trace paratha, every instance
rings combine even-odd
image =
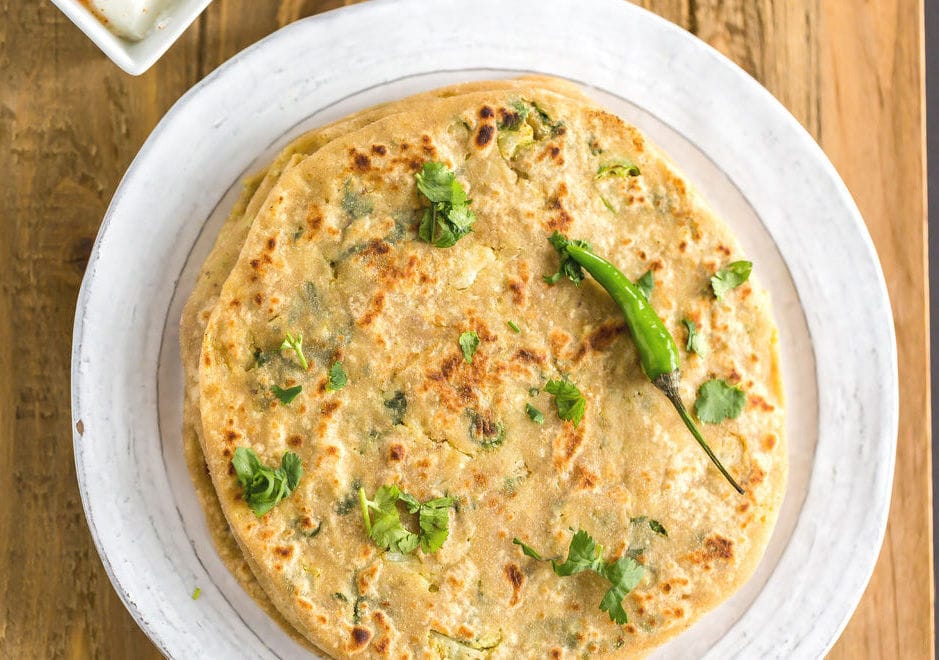
[[[786,467],[776,333],[765,292],[749,281],[717,301],[707,289],[709,276],[742,253],[735,240],[670,164],[637,130],[593,105],[539,88],[522,86],[426,102],[420,110],[393,115],[337,138],[283,172],[262,205],[206,325],[198,375],[206,463],[226,517],[262,587],[285,618],[318,647],[335,656],[355,654],[433,657],[635,655],[659,644],[734,592],[750,574],[766,546],[784,490]],[[723,481],[640,370],[636,353],[613,302],[594,284],[549,286],[540,276],[557,269],[557,256],[546,239],[554,231],[585,239],[632,278],[654,270],[653,304],[674,337],[682,337],[681,319],[693,319],[710,344],[707,357],[684,355],[683,397],[691,402],[698,385],[715,375],[741,385],[748,393],[742,416],[705,429],[713,448],[748,491],[740,497]],[[394,483],[422,501],[447,494],[457,499],[446,542],[437,553],[384,553],[367,537],[354,497],[360,486],[370,493]],[[573,528],[586,530],[615,556],[638,551],[645,568],[642,581],[625,599],[631,622],[618,626],[597,608],[605,588],[593,575],[560,578],[547,565],[524,556],[512,539],[520,536],[549,556],[563,557]],[[414,176],[426,161],[440,161],[456,172],[478,217],[472,232],[448,249],[434,248],[415,236],[427,202],[416,191]],[[237,447],[250,447],[270,466],[287,451],[297,452],[305,470],[298,489],[260,518],[245,503],[230,461]],[[558,376],[574,380],[588,399],[580,425],[558,419],[543,385]],[[309,370],[279,348],[286,334],[302,332]],[[602,166],[625,159],[640,167],[638,177],[596,177]],[[326,370],[340,359],[349,377],[345,387],[331,392]],[[481,341],[471,362],[462,354],[457,337],[472,330]],[[274,386],[303,388],[288,405],[270,394]],[[528,402],[547,413],[538,426],[524,413]],[[656,535],[642,519],[659,520],[669,536]]]
[[[183,311],[180,325],[181,353],[184,375],[183,445],[188,467],[211,535],[221,559],[253,599],[296,638],[296,631],[283,620],[254,579],[253,575],[228,527],[206,468],[201,443],[202,428],[198,400],[198,365],[205,325],[223,284],[240,252],[247,234],[259,209],[284,170],[342,134],[363,127],[376,120],[400,112],[419,108],[429,100],[452,97],[488,89],[510,89],[520,85],[536,83],[548,89],[575,98],[584,99],[578,87],[564,80],[535,75],[529,75],[516,80],[474,81],[440,88],[395,102],[372,107],[303,134],[288,144],[264,170],[245,179],[241,194],[233,207],[201,269],[194,288]]]

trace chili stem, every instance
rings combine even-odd
[[[664,393],[675,408],[685,425],[713,463],[722,474],[739,494],[745,494],[744,490],[734,479],[725,468],[704,439],[685,407],[677,390],[675,382],[674,371],[670,374],[665,374],[654,380],[653,384]]]

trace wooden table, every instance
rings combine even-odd
[[[103,570],[86,527],[74,475],[69,408],[70,339],[77,292],[99,223],[121,176],[155,124],[183,92],[226,59],[281,26],[342,3],[310,0],[217,0],[153,69],[137,79],[121,73],[47,0],[0,0],[0,172],[11,178],[0,189],[0,262],[9,266],[0,279],[0,655],[7,657],[159,657],[117,598]],[[900,361],[901,409],[895,485],[889,526],[877,569],[862,602],[831,656],[838,658],[932,658],[934,645],[932,588],[924,134],[923,7],[917,0],[643,0],[641,4],[680,24],[731,57],[779,98],[820,142],[853,193],[876,243],[893,302]]]

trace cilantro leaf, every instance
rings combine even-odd
[[[737,261],[731,263],[717,271],[710,279],[711,286],[716,299],[721,300],[726,293],[747,281],[751,273],[753,264],[749,261]]]
[[[197,600],[200,598],[202,591],[200,587],[195,587],[195,588],[191,596],[192,600]]]
[[[441,548],[448,537],[449,509],[455,503],[452,497],[442,497],[431,500],[420,505],[418,512],[419,524],[421,530],[420,541],[422,550],[427,553],[431,553]]]
[[[635,177],[640,175],[640,168],[630,161],[625,159],[619,159],[610,162],[599,167],[595,178],[599,179],[605,176]]]
[[[725,380],[713,379],[706,382],[700,386],[694,406],[696,414],[701,421],[709,423],[718,423],[726,419],[734,419],[739,416],[745,407],[746,395],[741,388],[729,385]]]
[[[540,553],[539,553],[530,546],[526,544],[516,537],[513,540],[513,544],[519,545],[525,555],[540,561],[543,561],[543,558]]]
[[[445,164],[431,161],[424,163],[421,171],[415,175],[418,188],[428,200],[434,203],[452,203],[452,198],[454,191],[454,184],[460,185],[456,182],[454,173],[447,168]]]
[[[432,204],[425,211],[417,233],[421,239],[439,248],[451,247],[461,238],[470,232],[476,216],[468,207],[469,202],[464,189],[455,176],[443,163],[431,161],[424,163],[422,170],[415,175],[418,189]]]
[[[237,447],[231,462],[235,470],[239,483],[244,489],[244,499],[255,514],[260,517],[269,511],[282,500],[291,494],[297,487],[303,472],[301,462],[298,456],[292,452],[286,452],[282,458],[281,467],[276,469],[263,465],[255,452],[251,448]]]
[[[520,333],[520,329],[518,325],[513,321],[509,320],[510,321],[506,321],[506,325],[508,326],[510,330],[517,334]]]
[[[592,247],[588,242],[580,240],[570,240],[555,230],[548,240],[557,251],[560,257],[559,268],[555,274],[543,276],[544,281],[550,285],[556,284],[563,277],[567,277],[578,287],[584,278],[584,271],[580,264],[571,257],[566,250],[567,246],[572,244],[592,252]]]
[[[401,493],[396,485],[380,487],[376,492],[375,501],[367,500],[364,489],[360,487],[359,492],[359,499],[367,534],[380,547],[387,550],[404,554],[412,552],[419,545],[419,537],[405,528],[401,522],[397,504]]]
[[[303,337],[302,333],[297,333],[295,336],[288,332],[281,346],[281,350],[293,350],[296,354],[301,366],[304,370],[307,370],[309,366],[302,349],[302,345]]]
[[[479,345],[479,337],[475,331],[463,332],[459,337],[458,342],[461,348],[463,354],[464,360],[468,363],[472,364],[474,355]]]
[[[326,387],[326,391],[336,391],[343,388],[347,383],[347,375],[344,369],[341,361],[335,361],[328,371],[328,379]]]
[[[654,287],[654,272],[650,269],[637,280],[635,284],[648,302],[650,300]]]
[[[697,331],[697,327],[694,321],[687,319],[683,319],[682,322],[687,329],[688,335],[686,346],[686,350],[690,353],[694,353],[703,357],[706,353],[706,346],[702,335]]]
[[[572,421],[575,427],[578,426],[584,415],[586,407],[586,399],[576,385],[566,380],[550,380],[543,389],[554,396],[559,419]]]
[[[610,562],[605,562],[602,557],[603,550],[586,531],[580,530],[573,535],[569,546],[567,559],[561,564],[556,560],[550,560],[554,571],[558,576],[568,576],[585,571],[592,571],[610,582],[610,587],[605,593],[599,605],[600,610],[608,613],[611,619],[618,624],[628,623],[628,616],[622,605],[623,598],[639,584],[644,572],[643,566],[632,557],[627,555]],[[542,558],[541,554],[515,537],[512,542],[522,547],[524,555],[540,561],[550,561]]]
[[[529,403],[526,403],[525,409],[526,413],[530,419],[534,422],[538,424],[543,424],[545,420],[544,414],[540,410]]]
[[[374,501],[367,499],[364,488],[359,488],[359,499],[367,535],[380,547],[386,550],[408,554],[420,546],[424,552],[430,553],[440,549],[448,537],[449,511],[455,500],[449,497],[436,498],[422,504],[414,497],[401,491],[396,485],[381,486],[376,492]],[[410,513],[418,515],[420,533],[416,534],[405,528],[401,521],[397,505],[400,500]]]
[[[562,563],[552,560],[552,565],[556,574],[560,576],[569,576],[587,570],[592,570],[602,575],[604,565],[601,558],[602,554],[602,546],[598,546],[590,535],[585,531],[579,530],[574,535],[570,543],[567,559]]]
[[[611,586],[605,594],[600,604],[600,610],[607,612],[614,622],[621,625],[628,622],[628,616],[622,605],[623,600],[639,583],[643,575],[643,567],[631,557],[625,556],[613,562],[605,565],[599,573],[610,582]]]
[[[281,471],[285,474],[287,482],[288,494],[297,488],[303,472],[302,468],[302,464],[297,454],[288,451],[283,455],[281,465]]]
[[[283,389],[276,385],[272,385],[270,389],[273,394],[285,405],[289,404],[302,390],[302,386],[299,385],[285,389]]]

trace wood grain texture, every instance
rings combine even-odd
[[[152,70],[137,79],[121,73],[48,1],[0,0],[0,170],[9,176],[0,193],[0,258],[10,266],[0,278],[0,462],[0,492],[13,495],[0,498],[0,652],[5,657],[159,657],[124,609],[107,580],[86,527],[74,475],[69,408],[70,337],[77,292],[98,225],[123,172],[157,121],[184,91],[233,54],[287,23],[349,2],[302,0],[216,0]],[[854,195],[878,248],[893,303],[900,358],[901,414],[896,482],[888,532],[878,567],[860,607],[831,655],[836,658],[933,658],[926,248],[922,5],[914,0],[641,0],[641,4],[693,32],[738,63],[785,104],[827,151]]]

